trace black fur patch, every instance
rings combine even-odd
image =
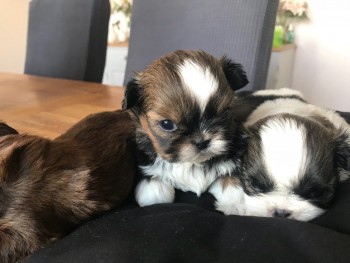
[[[261,141],[258,129],[253,129],[249,131],[246,131],[244,141],[245,139],[245,150],[242,154],[242,169],[239,178],[246,194],[251,195],[257,195],[270,192],[274,190],[275,186],[274,182],[270,178],[267,172],[263,163],[260,155],[261,151]]]
[[[246,121],[251,113],[256,109],[262,104],[265,102],[283,98],[286,99],[292,99],[307,103],[306,102],[303,98],[295,95],[287,96],[274,95],[262,96],[253,95],[255,94],[251,91],[242,91],[236,93],[235,99],[233,103],[234,114],[234,118],[238,123],[242,123]]]
[[[338,168],[343,169],[346,171],[350,172],[350,144],[349,146],[350,139],[349,135],[344,133],[345,132],[341,132],[336,138],[335,140],[336,150],[335,161],[337,165]]]
[[[125,110],[129,109],[133,107],[138,108],[142,107],[142,103],[141,88],[136,79],[134,78],[128,82],[126,89],[125,88],[124,98],[122,102],[122,109]]]
[[[231,89],[235,91],[240,89],[247,85],[249,82],[246,73],[243,69],[243,67],[241,64],[235,63],[230,59],[226,57],[221,58],[222,64],[222,68],[229,84],[231,88]]]

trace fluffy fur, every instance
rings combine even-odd
[[[227,153],[233,150],[231,146],[237,125],[232,118],[234,91],[246,85],[248,81],[241,65],[235,63],[225,57],[218,59],[202,51],[188,51],[180,50],[169,54],[155,61],[142,72],[137,73],[127,86],[123,108],[132,110],[137,124],[137,142],[139,157],[139,166],[142,177],[136,189],[136,200],[141,206],[174,201],[174,187],[186,191],[191,191],[199,195],[206,190],[217,177],[228,175],[236,168],[233,161],[227,157]]]
[[[345,176],[350,170],[350,125],[334,111],[321,108],[306,102],[302,95],[298,91],[287,89],[279,90],[266,90],[254,92],[245,92],[237,95],[234,103],[236,111],[233,117],[239,122],[244,124],[244,130],[241,134],[241,146],[239,158],[235,157],[236,171],[233,175],[237,179],[227,178],[220,179],[211,186],[210,191],[216,198],[217,209],[226,214],[231,214],[274,217],[281,217],[305,221],[309,221],[324,212],[331,204],[334,197],[337,184],[341,176]]]
[[[100,113],[89,116],[81,121],[55,140],[51,140],[31,135],[19,134],[12,128],[0,122],[0,261],[4,263],[20,261],[39,248],[44,246],[69,233],[83,222],[120,204],[128,195],[133,183],[136,166],[134,148],[134,127],[128,113],[118,111]]]

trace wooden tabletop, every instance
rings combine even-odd
[[[0,120],[6,123],[22,133],[28,133],[53,138],[57,137],[75,123],[87,115],[92,113],[118,109],[121,107],[121,103],[124,93],[124,87],[108,86],[94,83],[68,80],[38,77],[26,75],[0,73]]]

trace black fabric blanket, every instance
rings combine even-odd
[[[72,233],[54,244],[35,253],[25,262],[32,263],[63,262],[67,263],[94,262],[200,262],[350,262],[350,180],[339,185],[334,206],[323,215],[310,222],[300,222],[287,219],[233,216],[225,216],[213,210],[213,197],[209,194],[204,194],[200,199],[191,193],[177,192],[176,203],[150,206],[141,208],[131,199],[123,207],[88,222]],[[350,113],[342,113],[345,118],[350,122]]]

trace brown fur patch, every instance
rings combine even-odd
[[[227,187],[232,186],[240,185],[240,182],[238,178],[234,177],[225,177],[221,179],[222,181],[222,190],[224,191]]]
[[[163,150],[160,146],[157,139],[155,137],[149,126],[147,119],[145,116],[143,116],[140,118],[140,122],[143,129],[147,134],[149,138],[152,142],[153,146],[159,155],[165,158],[169,157]]]
[[[152,110],[163,116],[169,116],[170,119],[178,123],[184,116],[192,114],[188,111],[194,103],[191,95],[188,90],[183,88],[182,78],[179,74],[178,69],[186,60],[190,60],[204,68],[209,68],[212,73],[218,78],[219,83],[224,83],[227,88],[225,91],[233,94],[228,85],[227,80],[223,71],[221,61],[210,55],[202,51],[183,51],[179,50],[161,58],[155,61],[151,64],[142,72],[138,74],[137,78],[139,83],[143,88],[143,95],[146,107],[146,111]],[[222,110],[231,104],[230,96],[222,96],[222,107],[218,110]]]
[[[24,214],[19,214],[15,211],[10,211],[4,218],[0,218],[0,256],[1,262],[6,263],[16,262],[26,256],[32,253],[37,249],[40,248],[40,243],[37,231],[32,225],[36,223],[29,217]],[[18,241],[21,240],[21,243],[19,247]]]

